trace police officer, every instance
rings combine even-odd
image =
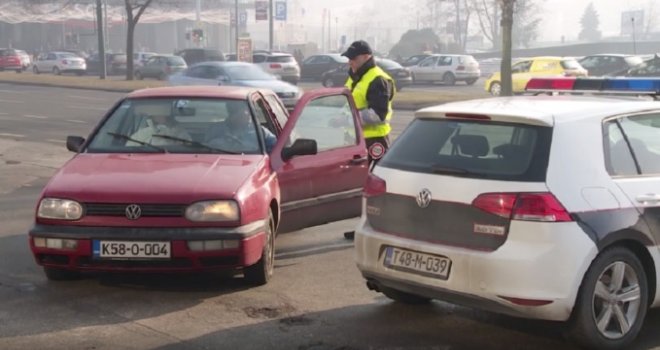
[[[352,43],[342,55],[349,59],[349,77],[345,85],[351,91],[357,107],[360,112],[362,127],[368,150],[369,159],[371,168],[383,156],[389,147],[389,134],[391,130],[390,122],[392,115],[392,100],[395,92],[394,81],[388,74],[375,64],[373,52],[368,43],[361,39]]]
[[[389,134],[391,130],[390,122],[392,115],[392,101],[395,89],[393,80],[388,74],[375,64],[373,52],[368,43],[361,39],[352,43],[342,55],[349,59],[349,77],[345,85],[352,93],[357,108],[359,109],[362,127],[368,150],[370,169],[374,166],[377,161],[382,158],[389,147]],[[345,239],[354,239],[354,231],[344,232]]]

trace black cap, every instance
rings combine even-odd
[[[359,55],[366,54],[372,54],[373,52],[371,48],[367,42],[363,40],[359,40],[352,43],[348,48],[342,55],[350,59],[353,59]]]

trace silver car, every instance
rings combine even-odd
[[[46,72],[51,72],[56,75],[60,75],[68,72],[75,73],[79,75],[84,75],[87,69],[86,60],[69,52],[50,52],[39,57],[37,61],[33,63],[33,70],[35,74],[38,74]]]
[[[287,109],[293,109],[298,101],[301,95],[299,88],[289,83],[279,80],[274,76],[265,72],[254,64],[242,62],[228,62],[205,62],[196,64],[181,72],[170,76],[169,81],[171,85],[218,85],[243,86],[269,89],[275,92]]]
[[[430,83],[441,82],[445,85],[454,85],[456,81],[464,81],[469,85],[474,84],[479,78],[481,73],[478,62],[470,55],[442,55],[436,54],[426,58],[416,66],[409,67],[413,76],[414,83],[426,82]]]
[[[266,72],[279,77],[282,80],[286,81],[295,85],[300,81],[300,68],[296,60],[292,55],[284,53],[257,53],[253,55],[253,63],[257,65]]]

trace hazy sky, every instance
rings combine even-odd
[[[593,2],[599,14],[600,28],[604,35],[619,35],[621,25],[621,12],[631,10],[645,10],[645,22],[652,17],[660,17],[660,0],[537,0],[542,8],[542,16],[541,29],[539,33],[539,41],[560,41],[563,34],[567,40],[576,40],[580,29],[580,18],[589,2]],[[417,1],[424,2],[424,0],[401,0],[397,1],[381,0],[334,0],[330,1],[308,0],[299,0],[302,6],[306,8],[308,22],[320,21],[323,8],[331,8],[335,9],[333,13],[340,14],[340,30],[351,31],[342,27],[359,18],[344,15],[353,11],[358,11],[367,4],[380,3],[382,11],[379,15],[390,20],[380,22],[384,25],[389,24],[398,28],[411,27],[413,21],[410,15],[402,15],[401,4],[413,4]],[[660,20],[656,20],[655,26],[656,30],[660,30]]]

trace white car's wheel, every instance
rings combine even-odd
[[[575,305],[570,325],[570,336],[576,342],[588,348],[599,349],[624,349],[635,339],[641,328],[647,311],[649,290],[645,271],[639,258],[629,249],[622,247],[615,247],[604,251],[595,259],[585,275]]]

